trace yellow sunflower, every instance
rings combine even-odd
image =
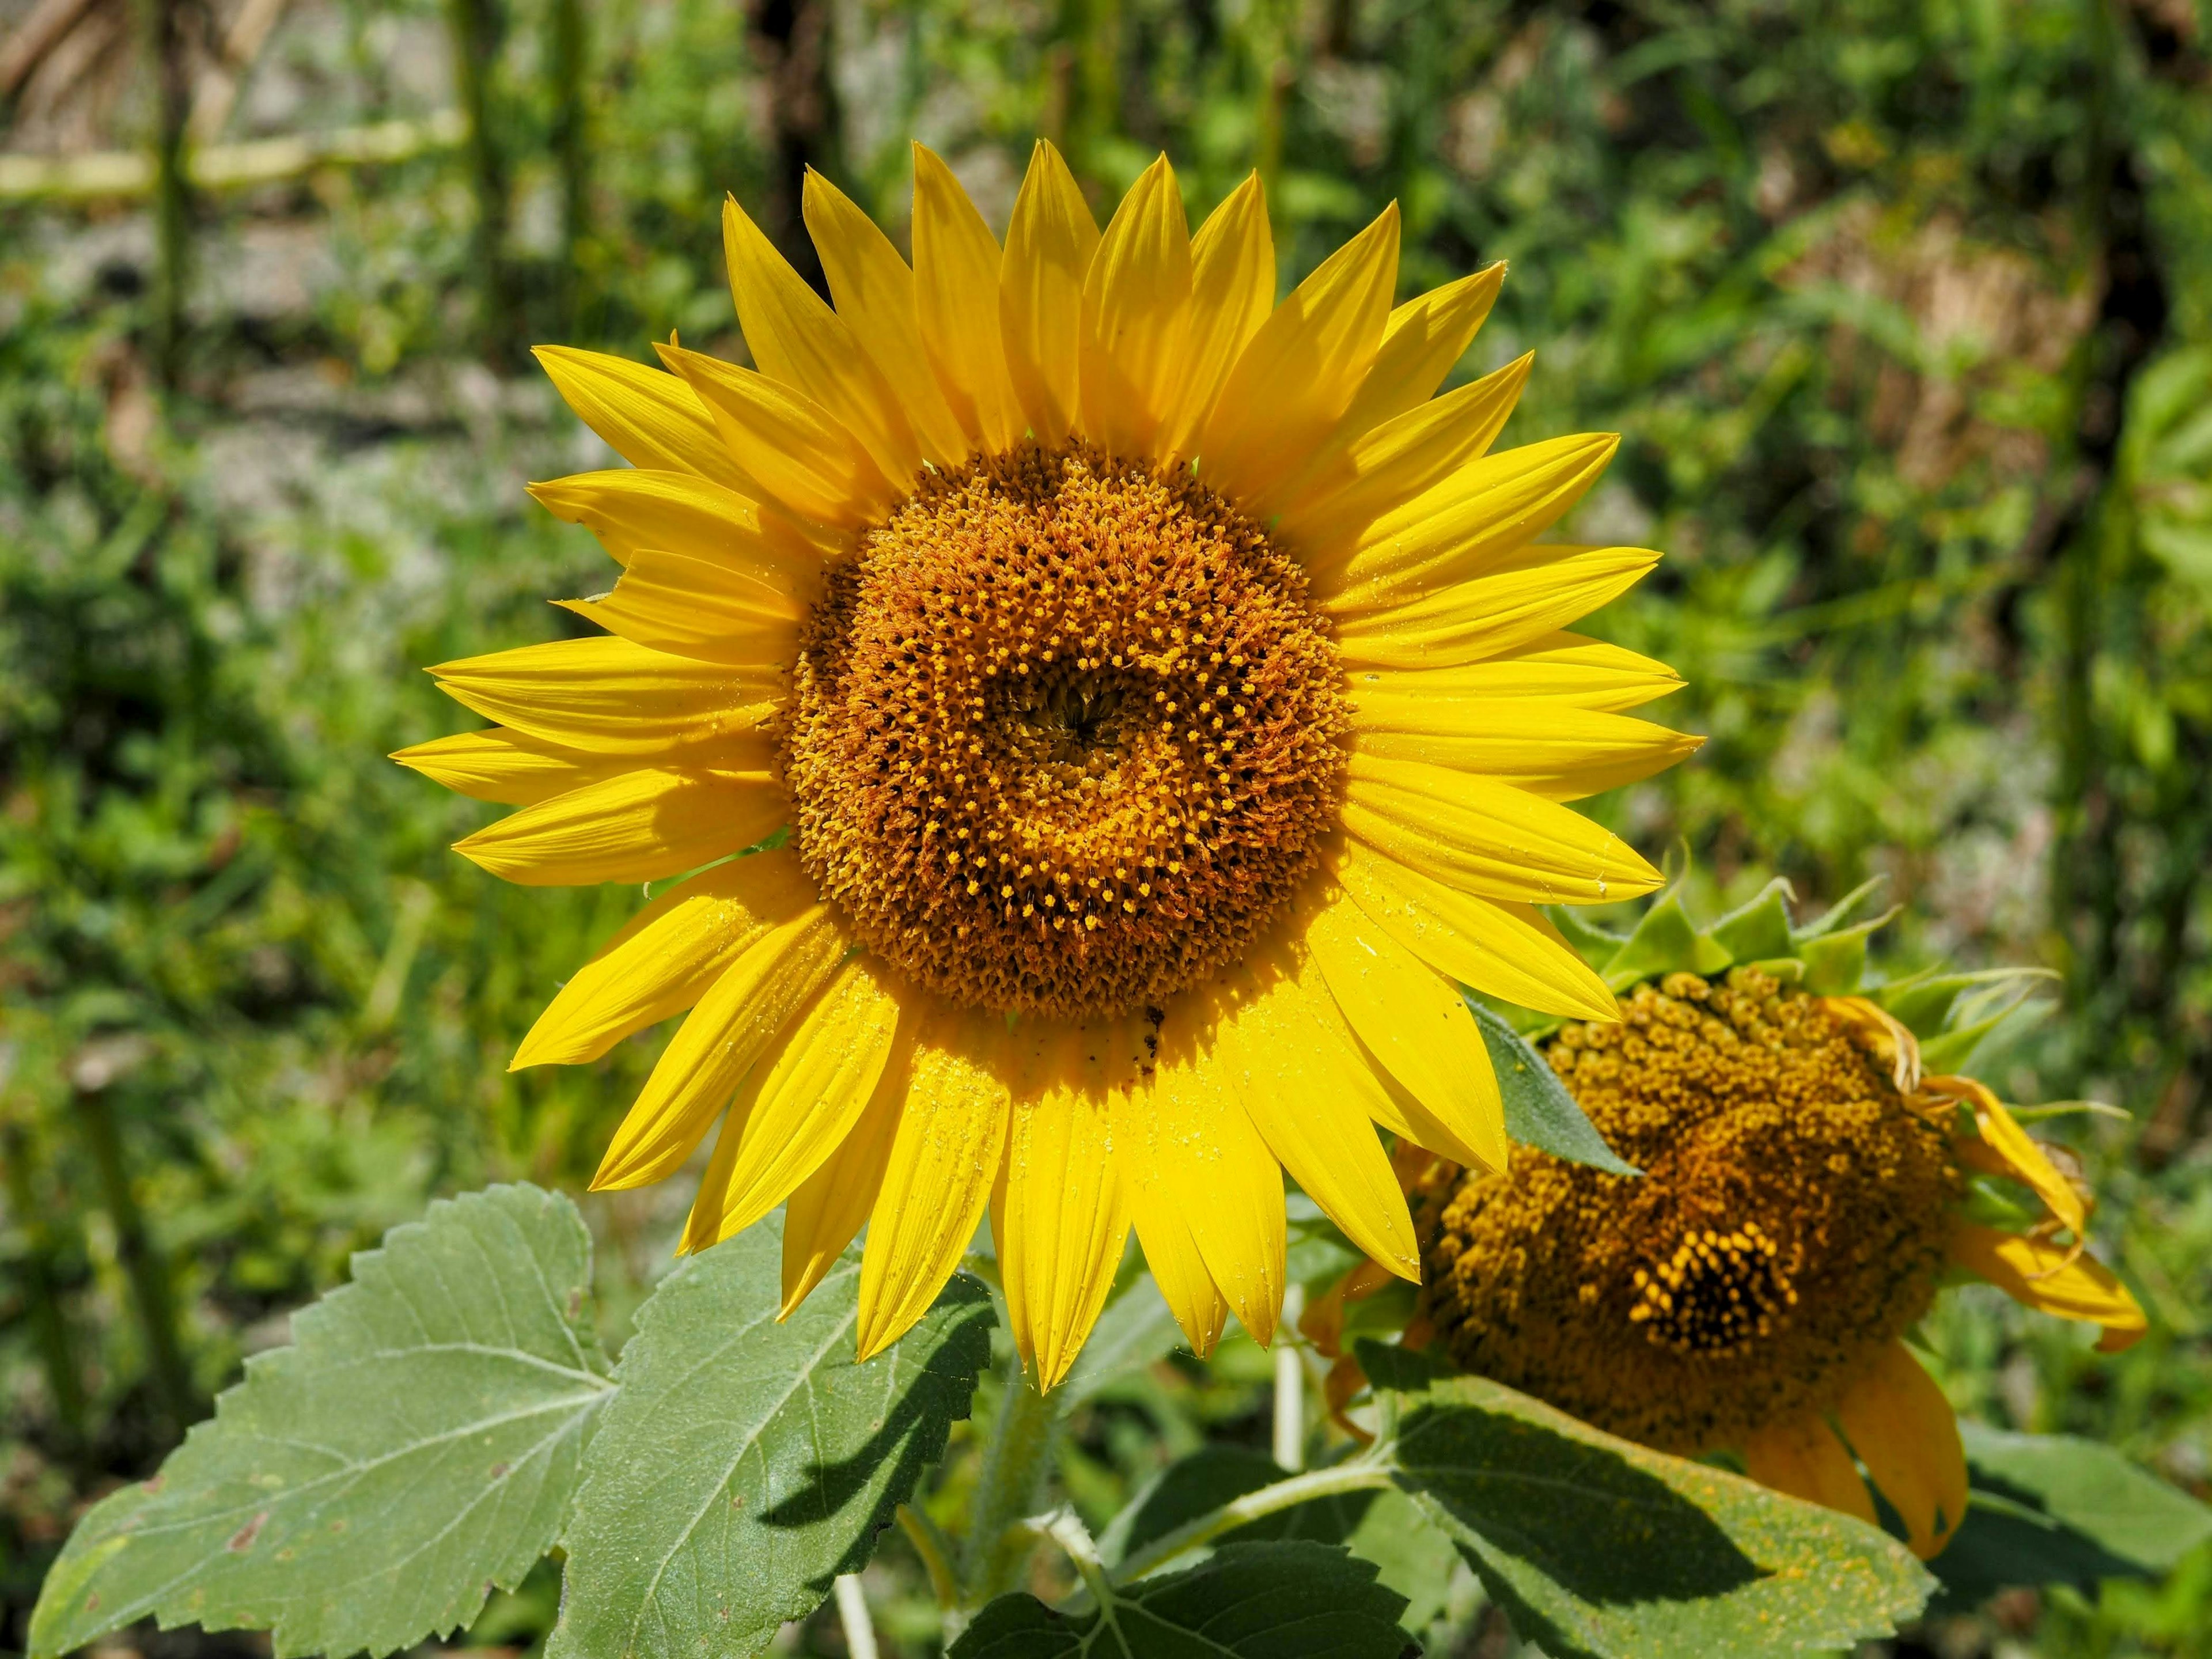
[[[1528,373],[1528,358],[1438,398],[1503,279],[1497,265],[1394,308],[1400,222],[1393,207],[1276,304],[1276,258],[1256,177],[1191,234],[1164,156],[1137,180],[1102,235],[1060,155],[1038,145],[1001,247],[941,160],[916,146],[912,268],[850,200],[811,175],[803,201],[836,307],[820,301],[733,202],[724,211],[728,269],[752,369],[667,344],[659,370],[568,348],[538,354],[563,398],[631,466],[536,486],[541,503],[593,531],[623,569],[611,592],[568,606],[606,633],[442,665],[441,687],[496,727],[405,750],[397,758],[455,789],[521,809],[459,844],[486,870],[526,884],[682,881],[653,900],[566,984],[520,1045],[514,1065],[588,1062],[640,1029],[689,1010],[607,1152],[595,1185],[629,1188],[672,1175],[720,1122],[684,1243],[702,1249],[784,1205],[787,1311],[866,1224],[857,1336],[863,1358],[892,1342],[930,1304],[988,1211],[1018,1348],[1045,1386],[1063,1376],[1099,1312],[1132,1226],[1184,1333],[1204,1352],[1231,1314],[1268,1341],[1285,1286],[1284,1170],[1360,1245],[1407,1279],[1420,1272],[1414,1229],[1376,1127],[1469,1164],[1505,1165],[1499,1095],[1455,981],[1562,1015],[1609,1017],[1607,990],[1534,906],[1620,900],[1659,880],[1638,854],[1561,803],[1656,772],[1697,742],[1623,714],[1678,684],[1662,665],[1559,629],[1629,588],[1657,554],[1539,542],[1599,475],[1617,441],[1585,434],[1490,454]]]
[[[1866,997],[1808,995],[1765,970],[1803,968],[1796,961],[1735,968],[1722,981],[1680,971],[1633,987],[1612,1022],[1566,1024],[1542,1045],[1546,1059],[1612,1146],[1644,1173],[1628,1177],[1531,1153],[1506,1182],[1479,1170],[1433,1169],[1419,1176],[1431,1278],[1414,1341],[1434,1340],[1461,1365],[1534,1393],[1611,1431],[1681,1455],[1734,1451],[1762,1484],[1874,1522],[1870,1483],[1887,1500],[1923,1557],[1940,1552],[1966,1515],[1968,1471],[1951,1406],[1904,1341],[1945,1283],[1978,1278],[2032,1308],[2103,1326],[2101,1349],[2124,1348],[2144,1332],[2144,1314],[2111,1273],[2086,1252],[2087,1201],[1984,1084],[1965,1076],[1923,1075],[1918,1041],[1897,1018]],[[1977,1217],[1977,1175],[2032,1194],[2039,1218],[2023,1229]]]

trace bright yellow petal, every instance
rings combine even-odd
[[[1409,1138],[1433,1152],[1499,1172],[1507,1167],[1508,1149],[1502,1098],[1479,1027],[1457,989],[1408,951],[1346,895],[1309,890],[1299,903],[1306,945],[1337,1006],[1366,1050],[1449,1134],[1449,1143],[1440,1144],[1417,1123],[1407,1125]]]
[[[1873,1482],[1905,1524],[1910,1547],[1924,1559],[1939,1553],[1964,1518],[1969,1492],[1966,1464],[1954,1414],[1942,1390],[1901,1342],[1893,1341],[1880,1350],[1870,1370],[1849,1389],[1836,1410],[1841,1429]]]
[[[1277,276],[1274,252],[1261,179],[1255,171],[1214,210],[1192,240],[1192,308],[1184,376],[1162,432],[1159,451],[1163,455],[1191,456],[1231,368],[1273,306]]]
[[[1613,434],[1577,434],[1516,448],[1469,463],[1429,489],[1365,526],[1354,540],[1304,550],[1323,611],[1340,618],[1368,616],[1445,592],[1499,568],[1550,527],[1579,501],[1608,464],[1620,441]]]
[[[1082,298],[1085,276],[1101,238],[1079,189],[1055,148],[1040,139],[1013,210],[1000,270],[1000,313],[1006,365],[1024,416],[1040,443],[1056,444],[1066,439],[1077,419]]]
[[[1197,443],[1201,476],[1208,485],[1236,500],[1250,497],[1308,460],[1340,417],[1375,360],[1395,283],[1400,227],[1395,202],[1365,230],[1325,260],[1260,326],[1234,366]]]
[[[757,481],[758,488],[799,517],[846,530],[878,523],[896,499],[896,489],[857,437],[819,404],[780,380],[698,353],[665,345],[658,348],[664,362],[689,382],[711,412],[725,441]]]
[[[1501,568],[1414,602],[1348,617],[1334,631],[1340,655],[1351,667],[1446,668],[1501,655],[1595,611],[1633,586],[1662,556],[1648,549],[1533,546]]]
[[[1093,441],[1116,455],[1136,457],[1152,453],[1186,369],[1192,306],[1193,255],[1182,198],[1171,167],[1164,154],[1135,182],[1114,216],[1088,268],[1082,295],[1078,396],[1083,429]]]
[[[708,988],[665,1048],[644,1088],[617,1131],[592,1182],[593,1190],[634,1188],[662,1179],[681,1165],[730,1101],[740,1081],[838,965],[848,944],[827,907],[817,904],[762,936]]]
[[[679,884],[647,905],[570,976],[523,1040],[508,1069],[551,1063],[580,1063],[596,1060],[629,1035],[692,1006],[744,954],[774,929],[801,915],[817,902],[813,885],[793,852],[773,849],[726,862]]]
[[[808,170],[802,201],[805,221],[821,259],[839,318],[849,327],[890,388],[927,459],[943,470],[963,462],[971,448],[930,368],[919,328],[914,274],[883,232],[860,209],[819,173]]]
[[[1556,632],[1529,641],[1510,653],[1455,668],[1427,669],[1364,668],[1350,676],[1354,696],[1370,692],[1412,699],[1488,700],[1528,697],[1607,713],[1624,712],[1680,689],[1682,678],[1666,665],[1618,647],[1570,633]]]
[[[455,849],[495,876],[524,885],[586,885],[610,882],[648,882],[679,874],[762,841],[786,822],[789,808],[781,787],[769,772],[727,773],[648,769],[620,774],[518,811],[454,844]]]
[[[819,592],[823,557],[849,547],[849,539],[805,526],[704,478],[681,472],[632,468],[581,474],[528,486],[532,495],[558,518],[590,528],[617,561],[626,565],[642,549],[675,552],[728,566],[809,603]]]
[[[1150,1273],[1191,1350],[1202,1358],[1209,1356],[1218,1342],[1231,1310],[1207,1271],[1190,1224],[1168,1196],[1164,1185],[1127,1167],[1123,1184],[1130,1205],[1132,1221]],[[1117,1139],[1127,1145],[1129,1131],[1117,1127]]]
[[[1565,807],[1497,781],[1414,763],[1353,753],[1347,765],[1348,790],[1342,820],[1351,834],[1383,854],[1461,890],[1489,898],[1540,903],[1601,903],[1637,896],[1661,885],[1661,874],[1615,835]]]
[[[872,1212],[860,1290],[859,1354],[863,1361],[898,1339],[927,1311],[965,1252],[989,1201],[1005,1155],[1009,1112],[1005,1032],[994,1018],[933,1010],[926,1018],[913,1060],[909,1085],[878,1195]]]
[[[1364,1059],[1333,1037],[1309,1006],[1308,994],[1280,956],[1255,955],[1229,975],[1246,993],[1224,1035],[1248,1079],[1243,1103],[1268,1147],[1301,1187],[1359,1249],[1400,1276],[1419,1282],[1419,1253],[1406,1201],[1363,1101]]]
[[[2106,1328],[2097,1346],[2103,1352],[2119,1352],[2139,1340],[2148,1331],[2147,1316],[2130,1293],[2101,1262],[2060,1246],[1992,1228],[1960,1222],[1954,1224],[1949,1244],[1950,1259],[2029,1308]]]
[[[902,1025],[873,1095],[853,1128],[819,1168],[793,1192],[786,1206],[781,1267],[782,1304],[778,1318],[787,1318],[830,1270],[867,1218],[878,1196],[908,1088],[913,1035]]]
[[[1678,732],[1638,719],[1530,699],[1475,701],[1367,691],[1355,678],[1350,702],[1357,748],[1361,754],[1421,763],[1496,777],[1551,800],[1571,800],[1640,780],[1677,763],[1703,745],[1703,738]]]
[[[686,1251],[701,1250],[750,1226],[791,1195],[851,1133],[874,1092],[893,1048],[900,1016],[899,1002],[862,957],[848,960],[793,1022],[773,1061],[756,1066],[742,1084],[726,1120],[683,1242]]]
[[[1275,498],[1285,502],[1276,520],[1288,546],[1310,552],[1321,563],[1354,546],[1370,526],[1428,493],[1485,454],[1516,406],[1534,358],[1529,353],[1492,373],[1373,428],[1305,474],[1302,483]],[[1254,510],[1266,512],[1265,501]]]
[[[865,448],[885,478],[902,489],[921,467],[921,449],[900,402],[849,325],[837,315],[789,264],[733,199],[726,197],[722,216],[725,248],[732,289],[747,343],[762,372],[818,405]]]
[[[596,754],[654,757],[694,744],[711,755],[714,744],[748,740],[783,689],[781,674],[764,669],[742,670],[655,652],[617,637],[557,641],[445,663],[430,670],[442,690],[474,712],[556,745]]]
[[[788,665],[796,656],[799,621],[806,612],[788,594],[729,567],[681,553],[641,550],[611,592],[601,599],[565,601],[562,606],[636,644],[671,654],[735,666]]]
[[[1004,450],[1021,436],[1025,422],[1007,371],[1000,322],[1001,253],[997,241],[953,173],[936,155],[915,143],[913,231],[917,306],[921,335],[930,366],[970,445],[990,453]]]
[[[1140,1218],[1153,1204],[1182,1219],[1211,1279],[1249,1334],[1263,1346],[1272,1340],[1285,1285],[1286,1222],[1281,1168],[1241,1103],[1243,1085],[1220,1028],[1229,1009],[1218,985],[1200,987],[1169,1006],[1164,1024],[1151,1086],[1133,1091],[1130,1115],[1133,1133],[1141,1138],[1130,1155],[1146,1159],[1137,1207]]]
[[[456,792],[477,799],[513,805],[529,805],[627,769],[636,763],[633,759],[567,750],[504,727],[465,732],[402,749],[388,757]],[[763,740],[758,746],[765,766],[769,747]]]
[[[1620,1018],[1616,1000],[1603,980],[1562,937],[1550,921],[1530,906],[1483,899],[1455,890],[1347,839],[1335,861],[1334,874],[1361,908],[1416,955],[1457,981],[1521,1007],[1610,1023]]]
[[[1005,1169],[1005,1194],[996,1227],[1002,1281],[1016,1347],[1042,1390],[1062,1381],[1102,1311],[1119,1266],[1129,1226],[1129,1203],[1113,1128],[1110,1091],[1138,1066],[1142,1044],[1133,1021],[1079,1028],[1033,1022],[1013,1040],[1035,1045],[1030,1081],[1014,1093]]]
[[[625,359],[569,347],[544,346],[533,353],[571,410],[618,453],[636,467],[689,472],[718,482],[742,495],[750,495],[750,481],[720,439],[715,423],[694,392],[678,377]]]
[[[1749,1477],[1771,1489],[1855,1517],[1870,1525],[1878,1524],[1872,1498],[1848,1450],[1820,1417],[1810,1416],[1794,1422],[1772,1425],[1749,1437],[1742,1449]]]
[[[2082,1197],[2051,1163],[2048,1157],[2005,1109],[1991,1089],[1973,1078],[1925,1075],[1921,1081],[1922,1089],[1962,1101],[1971,1109],[1981,1141],[2000,1159],[2008,1174],[2031,1188],[2056,1218],[2080,1241],[2087,1237],[2087,1212]]]
[[[1343,419],[1342,428],[1349,438],[1359,435],[1428,402],[1463,356],[1494,304],[1505,275],[1505,263],[1501,261],[1407,302],[1390,313],[1376,359]]]

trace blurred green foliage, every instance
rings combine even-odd
[[[1686,846],[1706,914],[1783,873],[1813,908],[1876,873],[1906,905],[1889,962],[2041,963],[2061,975],[2051,1016],[2011,1042],[1991,1076],[2021,1098],[2100,1095],[2133,1115],[2064,1129],[2105,1197],[2100,1237],[2154,1313],[2153,1336],[2117,1364],[1995,1297],[1960,1297],[1930,1334],[1957,1402],[1995,1423],[2103,1435],[2201,1494],[2212,1471],[2212,22],[2197,0],[808,0],[298,3],[266,47],[226,137],[427,115],[453,103],[453,55],[476,54],[488,143],[199,204],[192,324],[175,390],[150,382],[149,234],[135,210],[0,207],[0,1650],[82,1498],[144,1469],[289,1310],[428,1195],[516,1174],[579,1188],[653,1050],[641,1038],[597,1066],[509,1075],[504,1061],[545,998],[635,896],[505,888],[445,850],[486,815],[385,763],[389,750],[469,724],[416,671],[562,630],[546,599],[603,586],[597,550],[527,504],[522,482],[604,463],[526,366],[526,344],[562,338],[645,356],[652,336],[741,353],[719,268],[719,195],[733,190],[803,264],[796,184],[818,167],[902,235],[910,137],[943,151],[1001,225],[1032,137],[1058,141],[1102,211],[1160,147],[1174,156],[1195,218],[1254,167],[1267,183],[1286,283],[1393,198],[1406,212],[1405,294],[1503,257],[1513,273],[1461,377],[1540,351],[1510,442],[1601,425],[1626,441],[1573,532],[1666,548],[1662,572],[1595,629],[1679,665],[1691,684],[1663,712],[1712,740],[1678,771],[1593,805],[1650,853]],[[1265,1358],[1232,1344],[1211,1369],[1158,1367],[1085,1407],[1061,1455],[1069,1494],[1101,1518],[1208,1425],[1264,1443]],[[2160,1585],[2020,1599],[1929,1636],[1947,1653],[2212,1654],[2212,1561]],[[596,1203],[611,1305],[625,1308],[665,1259],[681,1193]],[[887,1639],[924,1651],[934,1623],[896,1545],[876,1572]],[[549,1620],[550,1588],[529,1587],[489,1613],[482,1639],[525,1643]],[[103,1186],[103,1121],[128,1182]]]

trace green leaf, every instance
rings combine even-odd
[[[117,1492],[87,1515],[48,1577],[32,1622],[32,1653],[56,1656],[151,1613],[165,1625],[270,1628],[276,1654],[386,1652],[470,1623],[494,1586],[512,1589],[554,1543],[567,1516],[586,1445],[613,1389],[591,1326],[589,1236],[568,1199],[527,1186],[507,1186],[432,1206],[427,1219],[393,1229],[380,1249],[356,1255],[352,1279],[295,1318],[295,1346],[257,1358],[152,1480]]]
[[[1711,939],[1738,963],[1790,957],[1794,952],[1788,907],[1792,894],[1788,880],[1777,877],[1749,903],[1720,919],[1707,931]]]
[[[659,1655],[758,1653],[783,1624],[820,1604],[837,1574],[858,1570],[924,1471],[941,1456],[951,1422],[967,1416],[978,1376],[989,1359],[990,1301],[980,1281],[957,1275],[907,1336],[866,1364],[854,1363],[860,1252],[849,1249],[797,1312],[778,1323],[781,1218],[776,1216],[688,1261],[644,1304],[617,1373],[623,1388],[594,1440],[569,1531],[562,1618],[548,1648],[549,1659],[658,1659]]]
[[[1478,1024],[1501,1091],[1507,1132],[1510,1137],[1565,1160],[1621,1176],[1640,1176],[1641,1171],[1619,1157],[1607,1145],[1577,1103],[1536,1050],[1492,1011],[1470,995],[1465,999]]]
[[[1620,991],[1634,983],[1677,971],[1711,974],[1727,967],[1732,959],[1728,951],[1709,938],[1700,936],[1681,904],[1679,884],[1646,909],[1632,934],[1600,969],[1608,985]]]
[[[1064,1615],[1027,1595],[1003,1596],[988,1605],[951,1650],[947,1659],[1400,1659],[1411,1644],[1397,1621],[1406,1600],[1376,1583],[1375,1566],[1337,1548],[1304,1540],[1227,1544],[1199,1567],[1110,1589],[1109,1608]]]
[[[1625,941],[1625,937],[1595,925],[1578,907],[1561,905],[1542,907],[1545,914],[1566,939],[1593,967],[1600,967],[1615,956]]]
[[[1822,916],[1814,922],[1792,928],[1792,939],[1800,947],[1807,941],[1828,935],[1840,928],[1866,903],[1887,884],[1887,876],[1878,875],[1869,878],[1837,901]]]
[[[1903,1547],[1863,1522],[1776,1493],[1707,1464],[1668,1455],[1604,1433],[1486,1378],[1444,1375],[1428,1358],[1368,1341],[1358,1356],[1375,1387],[1398,1394],[1397,1477],[1449,1535],[1523,1636],[1558,1659],[1698,1659],[1724,1653],[1735,1659],[1840,1646],[1890,1632],[1923,1607],[1935,1583]]]

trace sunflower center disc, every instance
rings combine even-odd
[[[959,1005],[1060,1018],[1105,1017],[1155,1006],[1243,951],[1308,872],[1340,803],[1346,714],[1336,656],[1297,569],[1249,521],[1188,477],[1126,465],[1083,445],[1050,450],[1029,443],[928,481],[830,577],[803,635],[783,751],[800,859],[869,947]]]
[[[1429,1231],[1427,1273],[1439,1336],[1457,1360],[1631,1438],[1687,1454],[1737,1444],[1759,1427],[1830,1407],[1858,1371],[1926,1310],[1936,1285],[1959,1177],[1942,1126],[1921,1115],[1822,1005],[1753,969],[1736,969],[1723,985],[1680,973],[1623,999],[1620,1025],[1567,1025],[1546,1046],[1547,1059],[1613,1146],[1645,1175],[1620,1177],[1532,1152],[1516,1157],[1511,1177],[1462,1177]]]

